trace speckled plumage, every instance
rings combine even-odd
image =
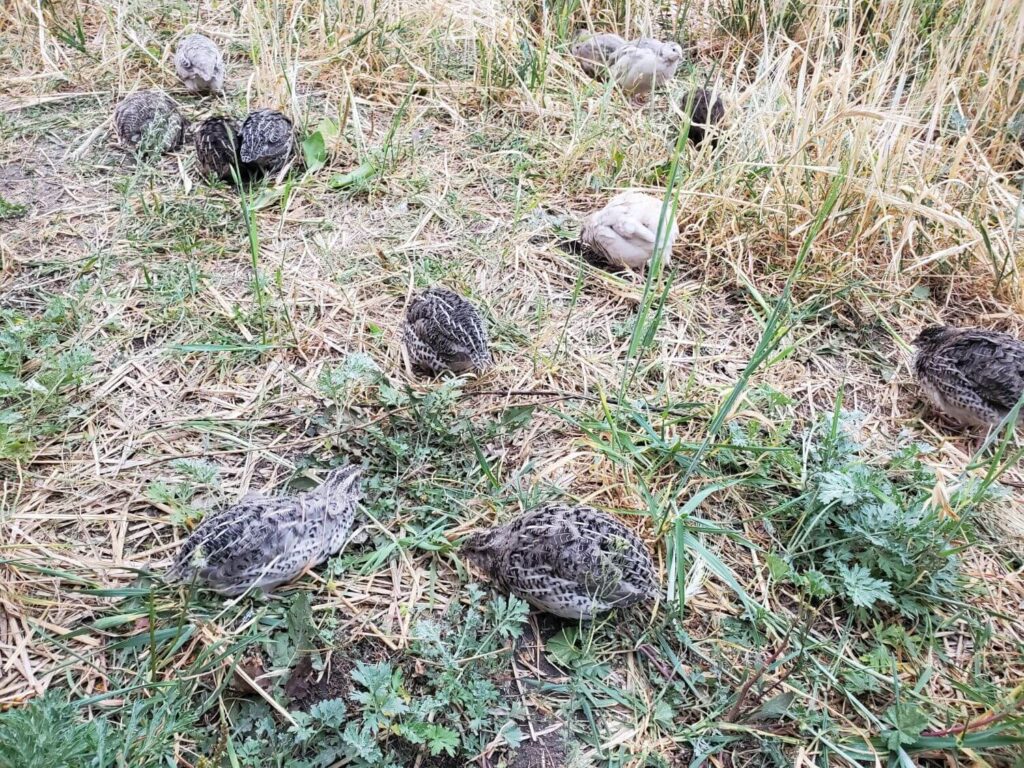
[[[218,116],[209,118],[198,125],[194,134],[194,140],[199,169],[205,178],[213,176],[225,181],[232,181],[234,177],[232,172],[233,168],[241,180],[245,177],[245,168],[240,155],[240,125],[235,119]]]
[[[225,68],[223,57],[215,43],[204,35],[198,34],[191,34],[182,39],[178,45],[174,59],[176,73],[190,92],[203,93],[219,93],[223,91]]]
[[[683,113],[689,112],[689,118],[688,138],[696,146],[700,146],[707,137],[713,147],[717,142],[715,127],[721,123],[725,114],[725,107],[722,99],[714,95],[710,89],[700,88],[683,95],[679,103]]]
[[[674,42],[664,43],[647,38],[642,38],[619,49],[610,70],[612,77],[625,94],[637,99],[641,99],[649,95],[653,89],[665,83],[674,76],[682,60],[682,48]]]
[[[319,488],[293,496],[267,497],[257,494],[248,495],[224,512],[205,518],[185,541],[167,575],[168,580],[189,583],[193,581],[227,595],[239,595],[250,589],[268,591],[297,577],[308,567],[319,564],[341,549],[349,534],[360,495],[358,484],[360,467],[348,466],[333,470]]]
[[[576,39],[571,49],[571,53],[578,62],[582,70],[591,77],[599,77],[605,75],[610,65],[614,62],[619,50],[626,45],[626,41],[617,34],[609,33],[591,34],[583,32]]]
[[[582,246],[609,264],[627,267],[636,270],[643,268],[653,257],[663,204],[663,200],[642,192],[628,190],[617,195],[603,208],[590,215],[583,223],[580,238]],[[678,235],[678,226],[672,217],[666,220],[661,236],[663,245],[662,258],[664,264],[670,264],[672,247]]]
[[[470,371],[480,372],[491,364],[487,332],[479,313],[474,305],[454,292],[434,286],[414,298],[408,308],[403,329],[403,340],[413,366],[434,375],[447,371],[462,373]]]
[[[913,342],[918,351],[914,364],[914,371],[923,390],[936,408],[965,425],[988,427],[996,426],[1010,411],[1024,392],[1024,343],[1006,334],[982,329],[931,326],[924,329]]]
[[[653,600],[661,594],[649,552],[637,535],[611,516],[589,507],[553,504],[528,512],[505,525],[471,535],[462,546],[462,552],[501,588],[526,600],[536,608],[564,618],[588,619],[614,608],[621,608]]]
[[[256,170],[268,175],[274,175],[281,171],[291,159],[295,146],[295,139],[292,121],[280,112],[268,109],[261,109],[248,114],[241,126],[241,160]]]
[[[147,90],[129,94],[116,107],[114,113],[114,126],[120,142],[123,146],[149,153],[162,153],[175,150],[182,145],[188,124],[174,100],[159,90]]]

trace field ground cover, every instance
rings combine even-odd
[[[835,4],[730,0],[679,5],[621,1],[248,0],[225,2],[8,1],[0,11],[0,689],[0,766],[457,766],[1024,765],[1024,496],[1016,436],[962,434],[926,407],[909,369],[911,339],[931,322],[986,326],[1024,336],[1021,272],[1024,172],[1024,2],[852,0]],[[531,615],[524,602],[495,593],[457,555],[461,535],[556,498],[613,511],[649,543],[668,595],[658,611],[579,625]],[[305,488],[348,460],[367,466],[361,530],[340,556],[274,596],[230,601],[165,585],[158,575],[198,519],[249,492]],[[155,86],[171,93],[191,120],[263,106],[284,109],[301,129],[304,163],[282,182],[238,192],[199,179],[190,147],[147,164],[114,146],[109,115],[123,94]],[[627,186],[673,197],[681,232],[670,268],[645,278],[594,269],[564,248],[584,214]],[[407,370],[397,329],[412,293],[437,282],[468,295],[484,311],[497,365],[478,380],[421,380]],[[567,51],[576,28],[677,39],[688,56],[678,77],[641,109],[580,72]],[[170,64],[177,38],[197,29],[215,39],[228,58],[227,95],[197,99],[181,89]],[[682,94],[706,83],[723,93],[729,109],[719,144],[698,149],[677,140]]]

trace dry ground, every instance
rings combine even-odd
[[[549,760],[606,766],[853,763],[865,740],[893,728],[883,715],[910,690],[938,743],[913,745],[919,757],[1012,764],[1020,747],[982,742],[953,748],[958,725],[976,719],[987,736],[1018,736],[1024,513],[1012,439],[970,463],[976,443],[925,409],[908,369],[911,339],[931,321],[977,324],[1023,335],[1021,267],[1024,4],[974,1],[783,6],[453,2],[29,3],[16,0],[0,10],[0,306],[3,310],[0,430],[0,703],[16,707],[53,688],[84,704],[79,714],[127,725],[133,701],[153,702],[168,681],[190,679],[199,720],[175,734],[161,762],[229,764],[245,686],[224,686],[244,650],[269,720],[287,730],[288,684],[311,703],[310,685],[287,679],[295,660],[266,649],[301,592],[316,630],[315,652],[403,667],[410,701],[431,686],[414,628],[425,617],[444,623],[472,579],[447,544],[459,534],[550,498],[571,498],[621,513],[649,540],[666,583],[684,585],[686,596],[671,626],[636,624],[678,670],[669,682],[634,649],[637,637],[604,625],[590,647],[564,649],[558,684],[522,682],[535,674],[504,639],[495,649],[494,685],[522,708],[489,718],[514,721],[529,738],[563,721],[569,744],[513,750],[497,725],[449,759],[389,744],[408,765],[540,765]],[[912,441],[928,443],[932,508],[960,521],[962,592],[925,619],[890,610],[859,616],[838,598],[811,599],[768,567],[790,545],[775,516],[782,479],[794,498],[816,479],[773,470],[773,451],[808,449],[807,431],[837,409],[857,411],[863,461],[872,465]],[[228,607],[207,594],[191,602],[152,578],[201,514],[251,491],[301,486],[342,460],[367,464],[365,540],[280,599]],[[307,135],[329,120],[326,166],[249,195],[202,181],[189,148],[147,165],[114,146],[108,118],[121,95],[148,86],[170,91],[191,119],[264,105],[285,109]],[[602,273],[561,248],[579,218],[619,188],[672,186],[682,233],[671,270],[649,279]],[[399,349],[398,324],[412,292],[436,282],[466,293],[485,311],[496,355],[495,369],[461,385],[412,377]],[[691,59],[674,83],[642,110],[579,74],[566,50],[575,26],[584,25],[681,39]],[[199,100],[180,90],[170,61],[177,38],[193,29],[207,33],[228,53],[227,95]],[[676,145],[677,101],[690,84],[713,83],[729,101],[728,123],[717,148]],[[845,669],[870,667],[870,648],[890,651],[893,665],[864,693],[846,684]],[[967,504],[957,492],[1004,468],[1002,495]],[[759,458],[740,461],[727,450],[744,434],[767,447]],[[787,692],[786,713],[765,722],[753,710]],[[348,697],[354,684],[327,678],[322,698]],[[191,627],[178,643],[159,632]],[[576,637],[555,627],[547,642]]]

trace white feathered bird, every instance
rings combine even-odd
[[[649,263],[654,255],[656,240],[661,247],[663,264],[670,264],[672,247],[680,231],[674,217],[667,217],[658,236],[664,200],[642,192],[631,190],[616,195],[605,207],[589,216],[583,223],[580,239],[582,246],[609,264],[639,270]]]
[[[176,73],[190,92],[201,93],[219,93],[223,91],[225,68],[223,56],[213,41],[201,34],[191,34],[181,40],[177,48],[174,59]]]
[[[642,38],[619,49],[610,70],[612,78],[625,94],[636,99],[641,99],[649,95],[653,89],[665,83],[674,76],[682,60],[683,50],[676,42],[663,43],[647,38]]]

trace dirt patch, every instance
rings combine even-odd
[[[303,655],[295,664],[283,690],[293,706],[307,712],[312,706],[322,701],[347,698],[352,689],[351,674],[357,662],[374,663],[388,658],[388,649],[375,638],[365,637],[346,648],[336,649],[330,656],[323,670],[314,669],[313,655]]]
[[[66,191],[56,178],[16,163],[10,163],[0,166],[0,187],[3,191],[2,196],[6,204],[15,208],[5,211],[0,210],[0,214],[13,218],[31,213],[42,214],[56,210],[61,206]]]
[[[509,768],[561,768],[566,765],[566,747],[563,728],[548,726],[539,732],[536,740],[524,742],[520,748],[512,755],[508,764]]]

